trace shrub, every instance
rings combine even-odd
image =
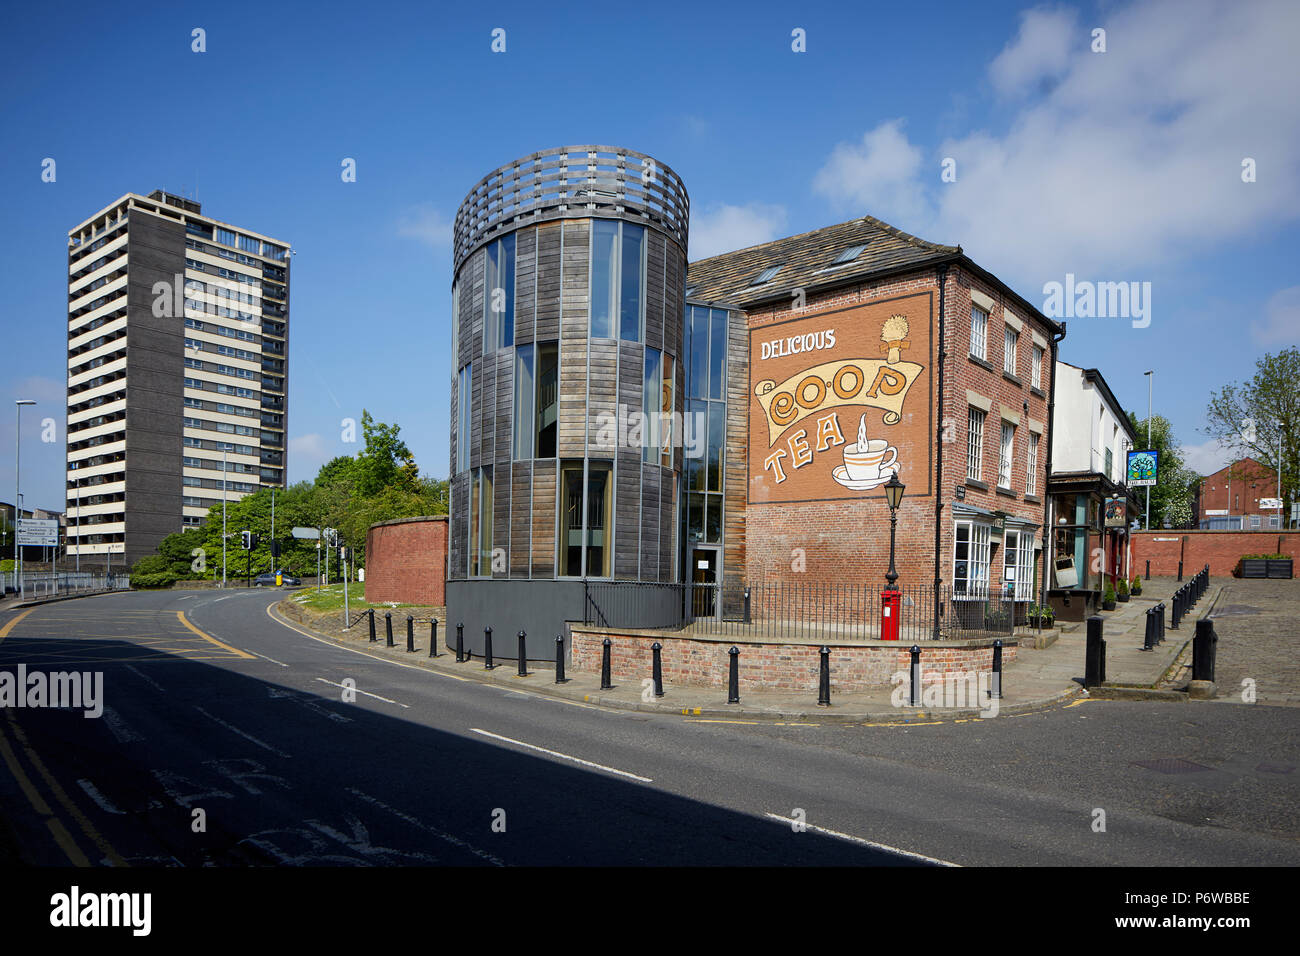
[[[170,588],[179,578],[171,571],[151,572],[143,573],[132,571],[130,578],[130,583],[133,588],[150,589]]]
[[[1241,560],[1289,560],[1292,556],[1288,554],[1251,554],[1242,556]]]
[[[1107,582],[1103,597],[1103,600],[1108,603],[1116,601],[1116,594],[1112,584]]]
[[[1120,579],[1118,587],[1118,592],[1119,596],[1128,596],[1129,592],[1129,587],[1127,579]]]
[[[1141,593],[1142,587],[1141,576],[1135,576],[1132,583],[1131,589],[1134,594]]]

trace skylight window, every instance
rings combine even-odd
[[[778,265],[763,269],[750,283],[753,286],[761,285],[771,280],[780,270],[782,266]]]
[[[697,286],[693,285],[689,286],[685,289],[685,296],[690,297],[695,293]]]
[[[855,245],[844,250],[834,259],[832,264],[836,265],[850,262],[859,257],[866,247],[866,244]]]

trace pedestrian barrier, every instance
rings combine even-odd
[[[408,653],[413,653],[415,649],[414,644],[414,636],[413,627],[414,619],[412,615],[408,614],[406,618],[407,632],[407,647],[406,649]]]
[[[993,646],[993,655],[989,695],[991,699],[1001,699],[1003,686],[1003,645],[1001,639],[995,639]]]
[[[1215,680],[1215,670],[1217,650],[1217,635],[1211,618],[1201,618],[1196,623],[1196,630],[1193,642],[1192,669],[1192,680],[1212,682]]]
[[[910,667],[909,706],[921,706],[921,651],[919,646],[914,644],[910,650]]]
[[[555,642],[556,646],[555,665],[556,674],[555,683],[560,684],[566,683],[565,669],[564,636],[561,634],[556,636]]]
[[[369,627],[369,640],[373,643],[377,641],[376,632],[374,609],[370,608],[368,611]]]
[[[662,645],[657,641],[652,644],[652,679],[655,697],[661,697],[665,696],[663,685],[661,651],[662,653]]]
[[[464,653],[463,630],[464,626],[463,623],[457,623],[456,651],[456,663],[464,662],[465,658]]]
[[[430,650],[429,657],[436,657],[440,656],[437,649],[437,640],[438,620],[435,618],[430,621],[431,628]]]
[[[821,646],[819,653],[819,683],[818,706],[830,706],[831,702],[830,695],[830,667],[829,663],[830,651],[829,646]]]
[[[1103,619],[1099,616],[1095,615],[1087,619],[1087,631],[1085,655],[1085,688],[1099,685],[1105,682],[1105,642],[1103,638]]]
[[[484,652],[485,662],[484,669],[489,670],[495,669],[493,653],[492,638],[493,629],[489,626],[484,627]]]
[[[526,664],[526,633],[522,628],[518,633],[517,638],[518,642],[517,659],[517,676],[524,677],[529,676]]]
[[[740,702],[738,682],[738,660],[740,652],[734,645],[729,651],[728,704],[736,704]]]
[[[612,642],[609,638],[605,638],[602,645],[601,684],[600,689],[605,690],[612,689],[611,672],[611,654]]]

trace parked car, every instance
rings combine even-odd
[[[275,586],[277,583],[276,578],[276,574],[269,572],[257,575],[253,582],[255,586]],[[301,580],[282,571],[280,573],[281,582],[285,586],[300,586]]]

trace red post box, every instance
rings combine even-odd
[[[882,592],[882,601],[880,635],[881,640],[899,640],[899,619],[902,595],[900,591],[886,590]]]

